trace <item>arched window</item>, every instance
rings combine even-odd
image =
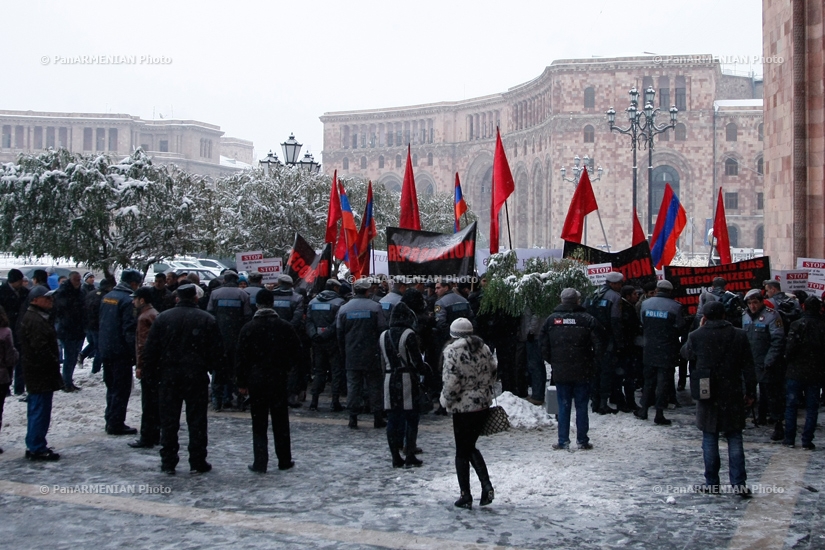
[[[430,151],[427,156],[427,166],[433,166],[433,155]]]
[[[594,143],[595,139],[594,140],[595,134],[594,127],[591,125],[586,125],[583,132],[584,142],[587,143]]]
[[[345,157],[342,162],[342,166],[343,170],[348,170],[349,168],[349,159]]]
[[[668,165],[662,165],[654,168],[652,175],[653,183],[651,187],[651,199],[650,208],[648,208],[648,232],[652,234],[654,221],[654,216],[658,214],[659,208],[663,200],[666,184],[670,184],[674,194],[679,195],[680,183],[680,176],[676,169]]]
[[[675,127],[675,141],[686,141],[686,128],[685,124],[681,123],[677,123]]]
[[[726,125],[726,141],[732,142],[737,140],[737,125],[732,122]]]
[[[594,87],[589,87],[584,90],[584,109],[591,109],[595,108],[595,91]]]
[[[758,126],[758,141],[763,141],[764,139],[764,125],[765,124],[761,123]]]
[[[395,162],[396,168],[401,168],[402,166],[402,157],[399,153],[399,155],[396,155],[396,158]]]
[[[735,248],[739,248],[739,231],[738,227],[728,224],[728,232],[730,247]]]
[[[754,248],[759,249],[764,249],[764,226],[761,225],[757,227],[754,245]]]
[[[366,156],[362,156],[360,162],[361,169],[366,169],[367,167],[367,158]]]
[[[384,162],[384,157],[385,156],[381,155],[378,160],[378,165],[379,169],[383,169],[385,161]]]
[[[763,157],[759,157],[756,164],[756,170],[758,175],[764,175],[764,162]]]
[[[725,159],[725,176],[738,176],[738,163],[736,159],[730,158]]]

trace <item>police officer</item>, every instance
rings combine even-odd
[[[385,314],[386,321],[388,325],[393,307],[399,303],[404,293],[408,287],[408,279],[404,276],[394,276],[392,279],[392,290],[380,299],[379,302]]]
[[[274,309],[281,319],[291,324],[302,341],[302,351],[299,356],[301,360],[295,367],[290,369],[289,388],[289,407],[300,407],[305,396],[308,375],[310,370],[309,345],[304,327],[304,297],[293,290],[293,280],[291,276],[283,274],[278,277],[279,286],[274,289]]]
[[[263,275],[258,272],[253,272],[248,275],[248,280],[249,284],[248,287],[243,289],[250,296],[250,305],[254,311],[257,307],[256,302],[257,293],[264,288],[262,283]]]
[[[241,329],[247,321],[251,319],[253,313],[249,301],[249,295],[242,289],[238,287],[238,274],[232,270],[228,270],[223,273],[224,284],[211,292],[206,311],[215,317],[222,338],[224,354],[220,363],[214,370],[212,380],[212,402],[214,410],[218,411],[231,406],[233,394],[234,364],[237,341]]]
[[[592,449],[588,435],[589,426],[587,404],[590,393],[590,383],[596,369],[596,360],[604,342],[604,330],[600,323],[580,306],[580,293],[574,289],[566,287],[561,294],[561,303],[545,321],[539,337],[543,359],[551,364],[553,369],[553,377],[557,390],[558,410],[558,443],[553,445],[553,450],[569,449],[569,430],[572,405],[575,400],[578,448],[584,450]]]
[[[786,336],[791,323],[801,318],[802,314],[802,309],[799,301],[796,296],[788,294],[782,291],[779,281],[771,280],[764,281],[765,297],[773,303],[777,312],[783,317],[783,322]]]
[[[135,334],[137,323],[132,302],[132,293],[141,286],[143,277],[140,271],[128,269],[122,272],[119,284],[102,299],[100,309],[98,350],[103,364],[104,382],[107,388],[106,398],[107,404],[105,412],[106,430],[109,435],[131,435],[137,433],[137,429],[127,426],[125,422],[128,402],[132,386],[132,366],[135,365],[136,338]]]
[[[368,278],[361,278],[353,284],[354,296],[350,301],[340,307],[336,322],[336,330],[340,354],[346,370],[348,391],[347,406],[349,410],[349,427],[354,429],[358,428],[357,419],[362,396],[365,392],[369,395],[370,408],[374,415],[374,428],[386,428],[386,422],[382,419],[383,381],[378,340],[379,336],[387,327],[381,306],[370,298],[369,293],[373,282]]]
[[[747,308],[742,317],[742,329],[746,332],[752,353],[756,376],[759,387],[758,417],[757,422],[764,425],[768,420],[775,428],[771,440],[780,441],[784,438],[783,422],[784,402],[783,400],[784,380],[782,362],[785,344],[785,332],[780,314],[775,310],[766,306],[761,291],[753,288],[746,294],[745,301]]]
[[[622,273],[614,271],[607,274],[604,285],[596,291],[588,301],[587,311],[604,327],[606,343],[597,362],[598,367],[593,380],[593,387],[591,388],[592,410],[600,414],[616,414],[618,410],[608,406],[608,400],[611,396],[615,383],[617,355],[616,357],[617,339],[621,337],[621,290],[624,279]]]
[[[722,277],[715,277],[712,282],[712,287],[710,292],[716,299],[722,303],[725,309],[726,319],[737,328],[741,328],[742,316],[744,312],[744,306],[740,295],[726,290],[726,280]]]
[[[142,355],[144,375],[158,381],[161,430],[161,471],[172,475],[179,460],[178,435],[182,405],[186,403],[186,418],[189,435],[189,453],[190,473],[202,473],[210,471],[212,467],[207,461],[207,411],[209,400],[209,373],[220,367],[224,357],[223,341],[216,318],[198,308],[196,285],[186,284],[177,288],[177,305],[159,315],[151,327]]]
[[[673,287],[668,280],[660,280],[657,284],[657,294],[643,303],[641,310],[641,317],[645,342],[643,353],[643,359],[645,382],[640,409],[633,414],[646,421],[648,408],[655,399],[656,415],[654,421],[656,425],[670,425],[672,421],[664,417],[663,412],[667,405],[668,395],[668,377],[673,381],[674,369],[678,363],[681,346],[680,339],[685,323],[682,306],[670,297]]]
[[[341,287],[341,283],[335,279],[328,279],[325,285],[325,289],[309,302],[306,321],[306,333],[311,342],[313,366],[313,382],[311,390],[312,398],[309,410],[317,410],[319,395],[323,392],[327,374],[331,373],[332,385],[332,412],[341,412],[343,408],[339,401],[342,381],[346,384],[346,378],[342,376],[342,368],[339,354],[336,327],[336,321],[339,309],[345,302],[338,292]]]

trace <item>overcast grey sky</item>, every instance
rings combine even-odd
[[[120,2],[11,0],[4,3],[0,109],[126,113],[150,119],[154,116],[194,119],[219,125],[226,135],[254,141],[257,159],[272,148],[280,155],[279,144],[292,132],[319,159],[323,146],[321,116],[324,112],[398,106],[465,99],[499,92],[537,77],[554,59],[653,54],[708,54],[749,59],[761,55],[761,2],[756,0],[696,0],[688,2],[657,1],[629,3],[612,0],[457,0],[272,2],[163,1]],[[80,56],[136,56],[137,64],[62,64],[58,58]],[[738,65],[736,70],[761,72],[761,66]],[[140,63],[141,55],[163,60],[160,64]]]

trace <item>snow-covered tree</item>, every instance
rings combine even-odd
[[[0,173],[0,246],[14,254],[35,256],[48,255],[58,258],[67,258],[110,273],[117,267],[135,267],[146,270],[149,264],[174,255],[208,250],[213,246],[207,221],[212,200],[210,188],[203,178],[185,173],[174,166],[157,166],[139,149],[119,162],[106,155],[77,155],[62,149],[35,155],[20,155],[17,164],[4,164]]]

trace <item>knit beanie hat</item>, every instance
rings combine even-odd
[[[472,324],[468,319],[464,318],[459,318],[451,323],[450,328],[450,333],[451,337],[456,338],[467,337],[473,335],[473,328]]]

